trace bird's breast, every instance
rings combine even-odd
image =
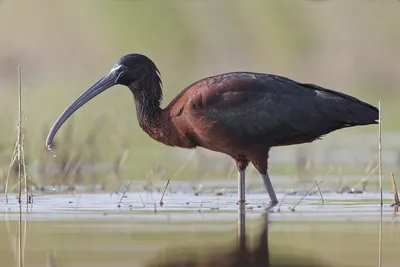
[[[185,148],[192,148],[196,147],[196,145],[191,137],[190,133],[181,127],[177,127],[169,121],[164,122],[154,126],[150,126],[145,124],[140,125],[141,127],[150,137],[159,142],[169,146]]]

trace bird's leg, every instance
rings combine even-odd
[[[248,161],[244,160],[239,160],[235,159],[238,170],[238,202],[239,206],[240,204],[244,205],[245,203],[245,172],[246,168],[248,165]]]
[[[271,182],[270,178],[268,174],[268,151],[266,154],[262,155],[255,159],[252,159],[251,161],[256,169],[258,170],[261,175],[262,178],[267,192],[270,198],[270,205],[268,209],[272,208],[274,206],[278,203],[278,199],[277,198]]]
[[[268,172],[265,172],[265,174],[261,174],[267,193],[268,192],[271,202],[271,206],[270,208],[274,206],[278,203],[278,200],[275,193],[273,186],[271,182],[271,180],[268,174]]]
[[[237,234],[237,242],[238,250],[242,252],[246,252],[247,251],[246,240],[246,229],[245,222],[246,224],[246,220],[245,201],[241,202],[239,198],[238,207],[238,218],[237,225],[238,223]]]
[[[248,161],[238,160],[236,160],[236,162],[238,170],[238,207],[238,233],[237,237],[238,237],[237,243],[239,251],[244,252],[247,250],[246,246],[245,217],[245,170],[248,164]]]
[[[242,170],[239,169],[238,172],[238,203],[241,204],[245,204],[245,171],[244,169]]]

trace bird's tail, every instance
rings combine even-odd
[[[341,125],[339,128],[343,127],[377,124],[379,123],[379,110],[375,107],[367,103],[352,97],[342,94],[346,97],[336,98],[330,99],[330,102],[324,104],[329,106],[329,108],[325,106],[325,108],[320,108],[321,113],[323,114],[332,121],[334,121]]]
[[[346,118],[345,122],[348,124],[356,126],[357,125],[363,125],[378,124],[379,122],[379,109],[365,102],[359,100],[357,101],[350,101],[349,105],[345,105],[347,110]]]
[[[379,110],[372,105],[362,101],[354,97],[341,92],[335,91],[329,89],[323,88],[313,84],[302,84],[302,85],[313,89],[319,91],[320,95],[325,99],[324,104],[330,106],[327,108],[320,108],[321,113],[335,121],[336,121],[342,124],[343,123],[347,126],[367,125],[379,123]],[[325,101],[328,100],[328,103]]]

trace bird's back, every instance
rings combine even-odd
[[[205,78],[194,83],[186,88],[171,102],[171,106],[178,104],[190,103],[190,107],[207,120],[201,120],[215,126],[210,128],[208,133],[203,136],[224,132],[224,135],[236,136],[236,140],[243,142],[265,143],[272,145],[283,145],[310,142],[332,131],[345,127],[373,124],[377,123],[378,117],[378,110],[371,105],[349,95],[311,84],[302,83],[277,75],[247,72],[232,72]],[[207,128],[204,124],[193,127]]]
[[[228,95],[238,94],[245,99],[253,97],[256,98],[263,95],[268,99],[275,99],[276,101],[290,97],[294,100],[304,101],[305,105],[307,99],[316,105],[322,105],[315,107],[327,117],[333,120],[341,120],[356,124],[374,124],[378,118],[378,109],[373,106],[350,95],[329,89],[310,83],[303,83],[278,75],[249,72],[231,72],[205,78],[198,81],[187,87],[183,92],[187,91],[189,94],[193,94],[205,97],[204,102],[215,103],[219,105],[229,105],[230,101],[238,97]],[[224,98],[218,97],[224,94]],[[326,107],[330,108],[328,113]]]

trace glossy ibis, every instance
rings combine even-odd
[[[346,94],[323,88],[314,84],[302,83],[277,75],[247,72],[232,72],[205,78],[190,85],[178,94],[167,107],[161,109],[162,93],[162,84],[159,71],[154,63],[146,56],[139,54],[129,54],[124,56],[112,67],[111,71],[88,89],[61,114],[49,132],[46,143],[49,149],[56,133],[65,121],[80,107],[100,93],[117,84],[127,86],[133,94],[139,125],[152,138],[166,145],[190,149],[201,147],[229,155],[236,163],[238,170],[239,203],[245,203],[244,189],[246,168],[250,161],[261,175],[272,204],[278,203],[268,172],[269,148],[311,142],[330,132],[346,127],[374,124],[378,123],[378,108]]]

